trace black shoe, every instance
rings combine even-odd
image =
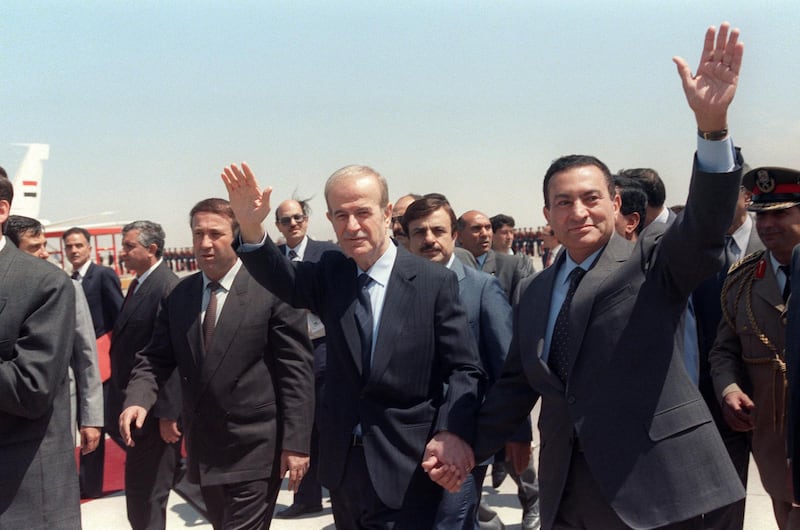
[[[507,476],[507,473],[505,467],[504,462],[494,462],[492,465],[492,470],[491,474],[492,480],[492,487],[497,490],[500,487]]]
[[[309,514],[318,513],[322,511],[323,509],[321,505],[310,506],[296,503],[283,510],[275,514],[274,518],[285,519],[289,519]]]

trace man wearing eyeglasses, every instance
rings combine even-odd
[[[280,251],[291,261],[317,262],[326,251],[342,252],[338,246],[328,241],[316,241],[307,236],[308,219],[311,212],[308,199],[302,200],[289,199],[282,202],[276,210],[276,226],[287,243],[279,246]],[[318,434],[315,420],[311,436],[310,463],[308,471],[294,496],[293,505],[275,514],[276,518],[287,519],[322,511],[322,488],[317,478]],[[312,341],[314,352],[315,395],[317,399],[315,411],[319,408],[319,399],[324,381],[326,359],[325,328],[319,317],[311,312],[307,312],[307,326],[309,337]]]

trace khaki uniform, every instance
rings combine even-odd
[[[731,268],[722,292],[723,316],[714,345],[708,356],[715,390],[721,401],[730,392],[739,390],[747,393],[755,404],[754,415],[755,427],[752,433],[752,451],[764,487],[774,501],[790,503],[792,498],[788,477],[785,428],[787,417],[788,392],[785,359],[785,306],[768,253],[760,251],[746,257]]]

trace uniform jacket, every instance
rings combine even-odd
[[[156,393],[177,367],[180,376],[183,405],[182,414],[188,459],[188,478],[204,486],[234,483],[277,476],[281,449],[308,454],[314,406],[314,391],[311,347],[307,335],[304,315],[282,303],[255,282],[244,267],[236,276],[218,319],[210,351],[204,353],[200,316],[203,291],[203,275],[198,273],[181,280],[162,304],[151,342],[137,356],[137,362],[128,385],[125,406],[139,405],[149,409],[156,400]]]
[[[751,387],[747,393],[756,405],[754,412],[755,428],[752,433],[752,451],[765,489],[772,497],[791,502],[791,493],[787,487],[786,448],[785,428],[787,412],[787,391],[785,358],[784,354],[786,329],[783,317],[785,305],[767,253],[760,252],[750,258],[750,265],[745,265],[729,274],[723,290],[726,312],[719,326],[715,343],[709,355],[712,377],[718,401],[732,388],[742,389],[744,381],[748,381]]]
[[[465,313],[459,301],[456,276],[442,266],[412,255],[400,246],[391,274],[373,354],[373,360],[368,381],[362,385],[361,345],[353,310],[357,301],[357,268],[355,262],[341,253],[326,252],[318,263],[290,263],[269,238],[263,246],[251,252],[239,252],[243,262],[260,283],[293,306],[307,308],[320,316],[325,324],[328,353],[325,389],[321,401],[318,425],[320,433],[319,481],[331,490],[341,483],[354,428],[360,423],[363,435],[364,454],[371,481],[380,499],[390,508],[399,510],[413,476],[424,478],[420,464],[427,441],[439,430],[449,430],[470,441],[474,430],[474,413],[481,399],[483,375],[473,339],[469,335]]]
[[[574,446],[577,442],[602,493],[620,518],[632,528],[652,528],[691,518],[742,498],[745,494],[705,404],[685,370],[680,352],[674,351],[674,336],[690,293],[703,279],[720,269],[723,235],[730,223],[738,193],[740,173],[706,175],[696,169],[685,212],[669,226],[659,223],[647,228],[636,246],[614,234],[578,287],[570,307],[569,356],[571,360],[566,386],[540,357],[547,326],[549,307],[555,277],[566,258],[562,254],[556,264],[523,283],[514,315],[514,337],[501,379],[492,387],[479,413],[476,458],[483,458],[496,451],[541,396],[542,404],[539,425],[541,434],[540,473],[542,528],[552,528],[567,477]]]
[[[75,328],[75,288],[67,276],[51,264],[20,251],[7,239],[0,255],[0,471],[0,528],[50,529],[55,528],[80,528],[79,488],[75,459],[74,429],[71,425],[67,370],[72,352]]]

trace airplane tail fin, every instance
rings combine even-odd
[[[43,166],[42,162],[49,159],[49,153],[50,149],[48,144],[14,144],[28,147],[27,151],[17,171],[13,182],[14,190],[14,198],[11,210],[12,214],[21,215],[38,219],[40,208],[42,186]]]

